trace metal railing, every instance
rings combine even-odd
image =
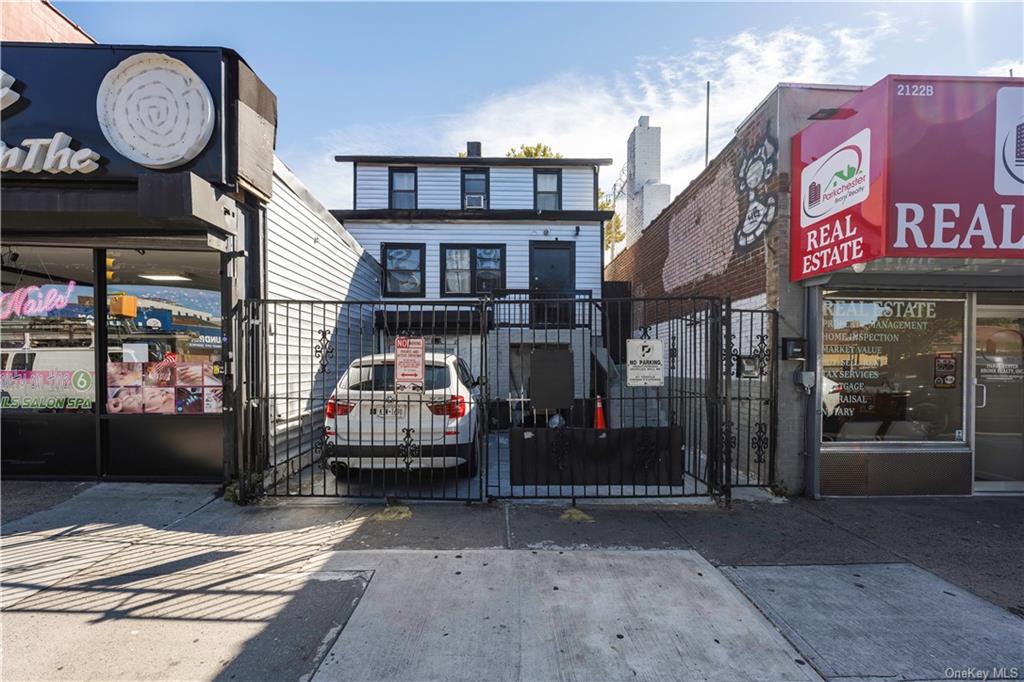
[[[273,495],[325,495],[473,501],[501,497],[663,497],[693,495],[730,495],[732,486],[771,485],[775,468],[778,320],[774,310],[736,311],[727,298],[691,297],[601,299],[580,291],[566,297],[544,297],[541,310],[533,291],[504,290],[479,301],[311,301],[257,300],[244,302],[235,333],[244,339],[246,373],[244,431],[250,435],[238,473],[248,488]],[[392,375],[366,393],[342,379],[354,362],[392,366],[397,338],[423,339],[429,363],[462,362],[447,385],[413,393],[395,392]],[[660,355],[660,380],[644,379],[630,363],[641,351]],[[463,393],[468,400],[472,426],[438,406]]]

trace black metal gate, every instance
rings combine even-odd
[[[666,497],[696,495],[729,495],[733,485],[770,485],[774,468],[777,322],[774,311],[733,311],[727,299],[695,297],[596,299],[587,292],[541,296],[536,292],[504,290],[480,301],[246,301],[237,332],[246,338],[247,385],[243,419],[250,437],[238,469],[244,494],[462,500],[532,497]],[[400,385],[411,345],[422,344],[423,369],[417,385]]]

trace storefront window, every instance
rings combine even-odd
[[[216,253],[141,250],[110,250],[106,252],[108,365],[106,412],[112,414],[220,414],[223,406],[220,259]]]
[[[48,412],[88,412],[93,409],[95,394],[95,302],[93,284],[93,252],[89,249],[13,246],[3,246],[0,250],[2,292],[0,298],[0,409]]]
[[[964,302],[939,294],[913,294],[859,295],[849,292],[830,292],[825,294],[823,316],[823,406],[822,434],[825,441],[963,441],[963,402]]]

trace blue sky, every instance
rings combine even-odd
[[[565,155],[614,157],[615,165],[602,171],[602,185],[609,190],[625,155],[625,140],[638,115],[646,114],[663,129],[663,174],[677,193],[703,166],[704,79],[712,80],[712,154],[729,140],[736,125],[779,81],[871,84],[888,73],[1005,75],[1009,67],[1024,77],[1023,4],[717,3],[571,3],[563,4],[413,3],[102,3],[57,1],[57,6],[101,43],[219,45],[235,48],[279,97],[278,154],[329,208],[351,206],[351,170],[332,161],[341,152],[455,154],[468,138],[482,140],[485,154],[499,155],[518,142],[544,141]]]

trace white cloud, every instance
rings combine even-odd
[[[312,143],[315,152],[296,150],[290,160],[297,173],[326,205],[337,208],[351,207],[351,168],[333,161],[334,153],[394,153],[451,155],[464,148],[465,140],[482,140],[485,154],[499,155],[521,143],[543,142],[567,156],[612,157],[616,163],[602,171],[601,185],[610,191],[625,156],[625,140],[639,115],[650,115],[652,124],[662,127],[663,180],[671,183],[676,194],[702,169],[704,152],[705,80],[712,80],[711,149],[713,156],[733,135],[736,126],[778,82],[851,83],[879,52],[879,44],[897,34],[897,23],[886,13],[872,13],[863,26],[828,27],[815,31],[789,27],[766,33],[746,29],[721,42],[699,41],[684,55],[673,57],[637,57],[633,72],[601,76],[570,72],[553,75],[549,80],[484,98],[477,106],[448,116],[410,118],[391,125],[362,125],[337,128]]]
[[[984,68],[979,71],[979,75],[984,76],[997,77],[1009,77],[1011,69],[1015,77],[1024,77],[1024,61],[1017,59],[1006,59],[995,62]]]

